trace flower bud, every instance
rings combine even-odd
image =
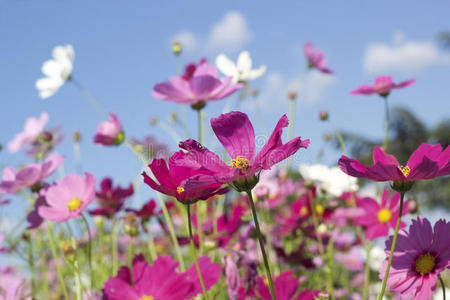
[[[174,41],[176,42],[173,42],[172,47],[172,51],[175,55],[179,55],[182,51],[182,47],[181,45],[178,41]]]
[[[170,121],[174,123],[178,121],[178,116],[176,112],[172,112],[174,113],[171,113],[170,117]]]
[[[157,117],[152,117],[150,121],[150,122],[152,126],[156,126],[157,125],[159,121]]]
[[[206,102],[202,101],[200,101],[191,105],[191,108],[198,111],[202,109],[206,106]]]
[[[414,200],[408,200],[408,205],[409,213],[414,214],[418,213],[419,209],[419,205],[418,201],[417,201],[413,199]]]
[[[318,295],[318,298],[316,299],[321,300],[327,300],[331,299],[331,297],[329,293],[325,291],[320,291]]]
[[[325,121],[329,119],[328,118],[329,116],[328,111],[322,110],[321,112],[320,110],[319,117],[321,121]]]
[[[62,240],[64,241],[60,241],[60,248],[64,256],[69,262],[73,262],[75,259],[75,249],[73,246],[71,241],[69,240]]]
[[[139,233],[139,223],[135,214],[132,213],[126,216],[124,223],[124,232],[130,236],[133,237],[133,236],[137,236]]]
[[[74,132],[73,136],[73,140],[75,143],[79,143],[81,140],[81,134],[78,130]]]
[[[53,137],[51,132],[45,131],[41,133],[39,137],[39,140],[44,143],[47,142],[51,142]]]
[[[259,90],[254,88],[254,89],[251,90],[251,92],[252,96],[257,97],[259,94]]]
[[[327,133],[323,135],[323,139],[326,141],[332,140],[331,139],[331,135]]]
[[[125,138],[125,133],[122,131],[118,133],[115,138],[113,142],[115,146],[116,145],[117,146],[123,143]]]
[[[290,100],[295,100],[297,97],[297,93],[292,91],[293,92],[289,92],[288,97]]]

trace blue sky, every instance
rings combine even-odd
[[[377,75],[392,74],[397,81],[415,77],[418,83],[406,89],[393,92],[389,100],[392,108],[399,105],[408,106],[431,126],[449,115],[450,86],[449,81],[450,59],[436,44],[436,36],[440,31],[449,29],[448,16],[450,5],[445,1],[435,1],[432,5],[416,1],[291,1],[276,5],[267,1],[195,1],[168,1],[164,2],[144,1],[90,1],[58,1],[2,0],[0,6],[0,97],[2,105],[0,142],[4,145],[20,131],[26,118],[47,111],[50,116],[49,128],[62,124],[66,139],[56,150],[66,156],[65,169],[67,173],[75,171],[71,139],[74,130],[80,130],[83,136],[82,147],[83,170],[91,172],[99,179],[111,175],[123,184],[133,181],[139,172],[139,164],[127,147],[109,148],[95,146],[92,141],[100,117],[72,84],[66,84],[51,99],[40,99],[34,86],[36,80],[42,76],[40,69],[43,62],[51,57],[51,51],[56,45],[72,44],[75,50],[74,76],[85,85],[107,111],[115,111],[123,122],[127,136],[140,137],[151,134],[168,143],[171,149],[176,149],[176,143],[164,132],[150,125],[149,118],[157,116],[166,123],[171,112],[181,111],[178,105],[151,98],[152,86],[175,74],[175,59],[170,50],[171,42],[177,38],[186,44],[181,59],[183,64],[206,56],[212,64],[217,54],[223,51],[234,60],[242,49],[250,50],[255,66],[266,63],[268,72],[251,84],[260,90],[259,104],[267,128],[272,128],[281,115],[288,112],[287,90],[298,81],[300,85],[295,133],[311,140],[311,148],[298,155],[299,161],[313,161],[322,144],[321,135],[331,130],[316,117],[321,109],[329,110],[333,122],[340,128],[375,137],[382,137],[384,116],[382,101],[377,97],[351,96],[348,91],[364,83],[371,83]],[[311,41],[324,52],[329,64],[336,72],[335,76],[326,78],[313,72],[307,74],[301,46],[307,41]],[[0,166],[24,164],[30,162],[22,153],[11,155],[4,149],[0,154]],[[207,119],[220,113],[226,101],[219,101],[206,106]],[[241,106],[257,124],[254,106],[248,101]],[[335,164],[340,153],[329,150],[324,159],[329,164]],[[195,113],[187,109],[191,132],[195,132]],[[255,125],[257,134],[263,130]],[[143,198],[152,194],[147,190]]]

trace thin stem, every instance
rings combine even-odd
[[[154,243],[154,239],[150,228],[148,231],[149,238],[148,236],[148,242],[147,244],[150,257],[150,262],[153,262],[157,257],[157,253],[156,248]]]
[[[73,264],[73,268],[75,280],[76,292],[76,296],[77,300],[81,300],[82,298],[82,291],[81,278],[80,273],[78,260],[77,253],[75,253]],[[75,240],[73,236],[73,234],[71,240],[72,247],[73,249],[77,249]]]
[[[401,221],[403,206],[403,202],[405,193],[401,191],[401,195],[399,213],[396,226],[395,229],[392,243],[389,257],[387,266],[384,277],[380,294],[378,298],[378,300],[382,300],[385,292],[387,281],[388,276],[393,257],[393,255],[395,248],[397,238],[400,225]]]
[[[334,130],[337,137],[338,138],[341,149],[344,155],[346,155],[346,149],[343,137],[341,133],[337,128],[332,121],[329,120],[329,123],[330,125],[333,129]]]
[[[70,80],[81,92],[90,103],[99,113],[103,118],[108,119],[108,115],[104,109],[102,108],[98,102],[87,89],[85,89],[81,83],[74,79],[73,75]]]
[[[276,300],[275,292],[273,283],[269,264],[267,256],[265,251],[263,239],[260,229],[260,225],[259,224],[255,206],[254,203],[252,194],[250,190],[248,191],[247,192],[248,197],[251,207],[252,213],[255,224],[257,234],[262,254],[266,272],[267,278],[269,283],[269,287],[272,298],[272,300]]]
[[[331,236],[328,244],[327,247],[327,264],[326,268],[327,278],[327,288],[328,292],[330,295],[332,300],[336,300],[335,299],[334,291],[333,276],[334,254],[333,253],[334,242],[332,237]]]
[[[443,300],[446,300],[446,292],[445,285],[442,278],[440,274],[438,275],[442,290],[443,296]]]
[[[130,270],[131,281],[133,286],[134,286],[134,281],[135,283],[133,276],[133,271],[132,273],[133,267],[133,257],[134,253],[133,246],[133,237],[131,236],[129,236],[129,240],[128,255],[128,266]]]
[[[315,233],[316,233],[319,244],[319,251],[322,258],[324,257],[324,253],[323,242],[322,238],[319,232],[318,231],[318,221],[316,213],[315,197],[313,195],[311,190],[309,188],[308,193],[308,194],[310,201],[310,206],[313,222]]]
[[[117,227],[118,227],[116,222],[113,222],[112,228],[111,231],[111,242],[112,262],[112,274],[110,275],[114,276],[117,274],[118,268],[118,257],[117,259],[118,254],[117,235]]]
[[[388,99],[386,95],[384,98],[383,96],[384,101],[385,113],[385,134],[383,143],[383,147],[384,151],[387,151],[388,143],[389,124],[390,122],[389,112],[388,103]]]
[[[47,232],[49,237],[50,246],[53,257],[57,272],[59,280],[60,286],[63,292],[65,300],[69,300],[69,299],[66,286],[63,277],[62,271],[58,261],[59,256],[58,255],[56,246],[51,226],[49,223],[46,223],[47,228]]]
[[[35,267],[33,253],[33,241],[31,236],[29,236],[28,239],[28,262],[30,267],[31,285],[31,289],[32,295],[36,295],[36,288],[35,271]]]
[[[205,300],[209,299],[208,298],[206,289],[198,261],[195,247],[193,239],[192,227],[190,213],[190,204],[186,205],[188,222],[188,229],[190,238],[190,242],[195,263],[198,275],[201,285],[203,292],[203,293]]]
[[[289,120],[288,137],[288,141],[292,140],[293,136],[293,132],[295,121],[296,104],[296,100],[294,99],[290,99],[290,107],[289,116],[290,114]],[[289,171],[292,158],[293,157],[289,157],[287,160],[286,165],[286,171]]]
[[[200,108],[198,111],[197,109],[198,117],[198,140],[201,145],[203,142],[203,132],[202,123],[203,125],[202,118],[202,111]]]
[[[91,295],[93,294],[94,282],[94,277],[92,263],[92,238],[89,226],[89,224],[84,214],[81,215],[87,230],[89,240],[88,243],[88,255],[89,263],[90,279]]]
[[[47,276],[47,260],[46,247],[44,247],[44,245],[42,237],[42,232],[41,228],[37,228],[37,237],[38,249],[44,249],[42,254],[41,257],[41,261],[42,259],[40,270],[40,274],[42,278],[42,282],[45,299],[50,299],[49,288],[49,286]]]
[[[365,279],[363,289],[363,300],[367,300],[368,298],[368,294],[370,279],[370,254],[372,247],[372,245],[370,245],[366,247],[366,253],[365,272]]]

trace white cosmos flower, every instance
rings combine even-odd
[[[257,69],[252,70],[252,61],[250,55],[248,51],[243,51],[239,54],[238,59],[236,64],[223,54],[218,55],[216,59],[216,66],[224,75],[233,77],[233,82],[247,82],[251,80],[255,79],[263,75],[266,71],[266,67],[264,64]]]
[[[42,68],[42,72],[46,77],[36,80],[36,87],[39,92],[39,96],[44,99],[49,97],[56,93],[61,86],[69,79],[70,79],[73,68],[74,55],[75,56],[73,47],[70,44],[65,46],[58,46],[53,49],[53,59],[48,60],[43,63]]]
[[[354,191],[358,190],[357,179],[346,174],[339,169],[339,167],[332,167],[330,168],[327,166],[319,164],[312,165],[306,164],[302,164],[299,169],[300,173],[305,180],[309,180],[314,182],[317,187],[319,192],[323,192],[323,191],[332,196],[338,197],[342,195],[343,192],[348,191]]]

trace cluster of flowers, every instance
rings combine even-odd
[[[197,140],[189,138],[179,142],[179,151],[169,154],[167,147],[152,137],[126,140],[122,124],[116,114],[110,113],[110,119],[99,123],[93,142],[99,145],[118,146],[125,143],[143,160],[152,159],[139,178],[157,193],[158,200],[150,199],[139,209],[132,208],[129,199],[136,191],[132,183],[125,188],[115,184],[110,177],[103,178],[97,190],[95,177],[91,173],[67,175],[54,182],[50,176],[64,163],[65,157],[52,152],[62,138],[59,130],[44,130],[49,118],[44,112],[39,119],[29,118],[24,129],[7,146],[13,154],[23,148],[38,161],[19,169],[4,167],[0,187],[0,195],[23,195],[33,204],[27,215],[28,226],[16,241],[13,235],[0,234],[0,252],[12,254],[27,249],[30,278],[9,267],[0,269],[0,297],[7,299],[87,299],[174,300],[200,297],[218,299],[277,299],[281,300],[348,299],[367,299],[379,293],[381,299],[387,286],[395,299],[430,299],[435,292],[442,272],[450,267],[450,222],[441,219],[432,225],[429,220],[420,216],[414,217],[408,231],[402,217],[419,212],[415,200],[404,200],[416,181],[450,175],[450,147],[422,144],[404,165],[380,147],[374,146],[373,165],[367,166],[343,154],[336,167],[302,164],[298,171],[274,166],[309,146],[310,140],[297,137],[282,142],[283,129],[289,126],[288,117],[282,115],[262,149],[256,149],[254,127],[244,112],[232,111],[211,119],[210,127],[229,156],[227,163]],[[203,59],[197,64],[187,64],[184,73],[154,86],[153,97],[188,105],[200,112],[208,101],[220,100],[234,93],[265,72],[265,65],[253,71],[249,52],[243,51],[235,64],[223,54],[216,59],[217,68],[229,77],[220,80],[218,70]],[[72,81],[74,53],[72,46],[60,46],[54,49],[53,59],[44,63],[42,71],[47,76],[36,83],[42,98],[50,97],[67,81]],[[364,85],[350,93],[357,94],[378,94],[386,99],[391,90],[411,85],[414,79],[396,85],[388,75],[377,78],[373,87]],[[322,53],[307,42],[304,52],[309,68],[328,74],[334,73],[326,64]],[[384,189],[381,196],[360,196],[357,178],[391,183],[391,189]],[[86,235],[77,236],[70,227],[72,220],[83,221],[86,226]],[[59,235],[54,235],[54,223],[66,223],[69,230],[59,229]],[[377,248],[375,240],[386,238],[385,253]],[[95,218],[95,231],[91,229],[86,213]],[[174,53],[179,56],[182,47],[176,43]],[[185,259],[194,261],[188,269],[184,264]],[[10,200],[0,200],[0,207],[9,204]],[[80,134],[75,134],[74,143],[79,143]],[[87,210],[96,199],[97,207]],[[190,243],[190,251],[183,246]]]

